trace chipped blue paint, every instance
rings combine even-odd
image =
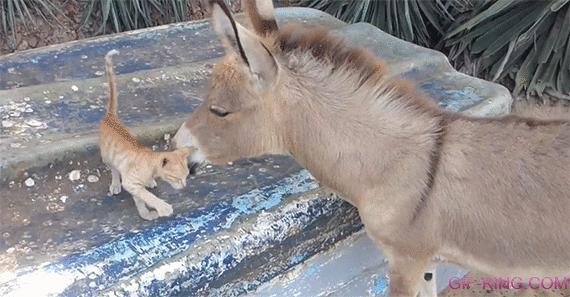
[[[320,271],[319,267],[315,265],[310,265],[312,266],[308,267],[305,273],[306,276],[311,277],[309,276],[314,276],[316,274]]]
[[[285,205],[278,211],[268,212],[266,217],[257,219],[254,225],[235,233],[231,237],[218,240],[214,237],[208,236],[209,240],[197,242],[192,248],[176,257],[164,261],[138,274],[136,278],[121,282],[103,296],[180,296],[201,295],[202,290],[206,288],[209,296],[237,296],[257,288],[261,284],[292,267],[298,263],[289,261],[282,267],[277,266],[265,271],[260,271],[254,280],[247,279],[234,283],[225,284],[222,288],[209,288],[208,282],[214,280],[222,275],[231,271],[240,275],[240,270],[235,271],[239,264],[247,260],[250,254],[260,254],[274,245],[284,245],[289,239],[286,235],[292,230],[298,230],[309,226],[324,216],[334,215],[340,211],[346,211],[346,203],[334,198],[312,199],[298,201]],[[317,245],[312,245],[308,248],[304,249],[304,253],[294,256],[300,263],[320,251]],[[348,235],[359,229],[360,225],[344,225]],[[331,241],[336,241],[335,237],[343,237],[341,228],[336,228]],[[169,282],[155,281],[168,278]],[[315,273],[319,271],[316,267]]]
[[[298,255],[293,255],[295,256],[291,257],[288,263],[290,264],[288,265],[295,265],[301,263],[306,257],[306,253],[305,253]]]
[[[299,194],[318,187],[318,185],[305,170],[282,179],[273,184],[245,193],[235,198],[239,201],[253,201],[245,206],[235,207],[233,203],[223,202],[192,213],[187,217],[180,217],[169,220],[137,233],[127,233],[112,241],[82,253],[73,255],[30,272],[19,271],[20,276],[15,281],[0,284],[0,296],[41,296],[37,294],[61,294],[61,296],[77,296],[83,294],[93,294],[97,291],[109,288],[120,279],[132,274],[142,272],[164,259],[170,258],[184,251],[191,249],[191,245],[200,238],[214,233],[226,225],[223,218],[237,214],[236,218],[249,214],[257,209],[268,209],[276,206],[275,201],[279,201],[288,196]],[[225,259],[231,255],[216,255],[212,254],[203,259],[201,266],[209,269],[218,268],[218,257]],[[30,287],[31,283],[36,282],[38,278],[49,279],[49,282],[40,282]],[[255,200],[259,205],[252,204]],[[85,287],[85,281],[90,284]]]
[[[479,95],[478,95],[475,88],[467,86],[462,89],[448,88],[442,81],[429,81],[421,84],[422,90],[435,99],[442,108],[457,112],[465,110],[481,102],[484,99]]]
[[[104,70],[103,57],[110,49],[118,49],[122,54],[116,58],[115,66],[117,73],[123,74],[152,69],[165,67],[220,57],[223,53],[222,47],[207,21],[177,24],[149,30],[142,30],[74,43],[54,46],[38,52],[34,51],[24,52],[14,56],[0,57],[0,73],[7,73],[6,79],[0,80],[0,89],[9,89],[14,85],[10,84],[16,82],[19,87],[56,82],[61,77],[71,80],[97,78],[96,72]],[[187,46],[190,41],[185,39],[191,35],[191,46]],[[136,52],[144,52],[144,55],[136,55]],[[8,69],[15,70],[8,73]]]
[[[318,187],[318,184],[306,184],[292,183],[287,186],[282,188],[277,188],[273,191],[266,191],[266,189],[260,189],[254,190],[245,195],[242,195],[233,199],[232,206],[238,210],[243,214],[249,214],[270,209],[278,205],[283,197],[283,192],[288,192],[292,191],[297,192],[302,192],[314,189]],[[312,179],[312,177],[308,171],[302,170],[299,174],[299,179]],[[295,187],[302,187],[300,188],[292,189]]]
[[[383,276],[376,277],[373,281],[372,287],[371,288],[371,292],[373,296],[386,296],[384,295],[388,292],[389,286],[389,280],[387,275],[381,275]]]

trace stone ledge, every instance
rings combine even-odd
[[[44,160],[45,167],[31,161],[12,168],[16,183],[2,183],[0,190],[0,209],[9,211],[13,216],[0,218],[0,296],[11,296],[20,289],[46,289],[41,293],[53,290],[63,296],[124,295],[165,295],[191,293],[230,296],[249,291],[316,253],[325,250],[360,227],[353,208],[324,194],[315,181],[290,159],[278,157],[239,161],[232,166],[211,168],[191,179],[189,188],[179,193],[161,185],[155,192],[174,205],[176,216],[146,223],[137,216],[131,198],[124,193],[116,197],[105,197],[109,174],[99,160],[94,144],[94,129],[101,116],[105,89],[95,72],[102,70],[102,59],[107,50],[119,46],[125,54],[117,57],[120,82],[124,83],[121,113],[126,122],[142,133],[160,126],[162,120],[165,127],[182,119],[182,114],[191,112],[202,94],[198,90],[206,84],[208,69],[197,79],[192,73],[219,57],[219,45],[206,22],[197,22],[153,28],[30,51],[0,58],[0,73],[11,73],[0,81],[0,88],[6,88],[10,81],[20,82],[23,87],[0,92],[2,109],[15,100],[31,106],[35,112],[23,116],[23,120],[35,119],[47,122],[54,119],[54,112],[61,116],[61,122],[53,122],[45,129],[27,128],[33,137],[37,132],[54,141],[52,145],[56,152],[46,152],[35,139],[30,144],[31,148],[0,147],[0,153],[30,154]],[[397,40],[368,25],[358,24],[348,26],[323,13],[308,9],[288,8],[278,10],[279,20],[300,20],[309,26],[327,24],[352,41],[355,46],[365,46],[381,57],[386,55],[396,74],[413,79],[442,106],[480,115],[507,113],[511,98],[504,88],[454,72],[440,54]],[[422,51],[417,57],[435,57],[431,64],[420,61],[399,62],[407,59],[387,56],[391,51],[395,54]],[[68,181],[66,174],[75,169],[81,171],[83,177],[78,181]],[[163,132],[151,132],[149,141],[160,147],[168,144],[155,138]],[[3,127],[0,134],[2,140],[19,138]],[[145,83],[146,79],[161,73],[172,78]],[[64,146],[67,135],[82,134],[81,139]],[[22,184],[25,173],[37,182],[29,188]],[[195,40],[202,52],[188,51],[188,42]],[[53,103],[62,102],[54,107],[42,107],[47,97]],[[92,184],[85,179],[85,175],[94,175],[100,180]],[[143,109],[149,101],[158,97],[163,101]],[[3,161],[1,169],[10,167],[16,159]],[[153,115],[168,114],[159,120]],[[59,83],[60,76],[70,80]],[[72,91],[73,84],[79,88],[78,92]],[[93,112],[90,105],[98,107]]]

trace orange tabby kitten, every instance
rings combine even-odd
[[[153,220],[159,217],[170,216],[173,212],[172,206],[148,191],[145,187],[156,187],[155,178],[160,178],[166,181],[175,189],[181,189],[186,186],[186,179],[189,173],[187,158],[193,151],[187,147],[170,152],[155,152],[139,143],[133,135],[127,130],[118,117],[117,110],[117,93],[112,61],[112,56],[119,53],[115,49],[105,55],[106,72],[109,88],[109,96],[107,112],[100,125],[100,135],[99,144],[103,162],[111,168],[112,176],[112,181],[109,189],[112,195],[120,193],[121,186],[133,196],[136,207],[141,217],[147,220]]]

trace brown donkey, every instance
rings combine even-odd
[[[549,121],[512,116],[497,118],[472,118],[440,109],[408,83],[388,76],[385,65],[366,51],[348,48],[343,42],[320,31],[304,30],[296,26],[277,29],[271,0],[245,1],[254,28],[253,32],[236,23],[223,1],[212,1],[212,23],[227,49],[227,57],[215,67],[210,91],[205,101],[177,133],[174,140],[178,146],[193,146],[198,150],[193,156],[195,161],[204,160],[219,164],[237,159],[268,154],[290,155],[324,185],[332,189],[357,208],[368,234],[384,251],[389,261],[391,296],[415,297],[421,289],[424,272],[429,270],[432,259],[436,257],[493,275],[528,277],[536,275],[568,276],[570,268],[570,118]]]

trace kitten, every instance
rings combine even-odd
[[[99,145],[103,162],[111,168],[112,181],[109,189],[112,195],[120,193],[121,187],[132,194],[139,215],[146,220],[152,220],[162,217],[170,216],[173,212],[172,206],[148,191],[145,187],[156,187],[155,178],[160,178],[166,181],[175,189],[183,189],[186,185],[186,179],[189,173],[187,158],[193,151],[189,148],[184,148],[169,152],[155,152],[139,143],[118,118],[117,109],[117,93],[112,61],[112,56],[119,53],[115,50],[111,50],[105,57],[107,78],[109,87],[109,95],[107,112],[100,125]]]

